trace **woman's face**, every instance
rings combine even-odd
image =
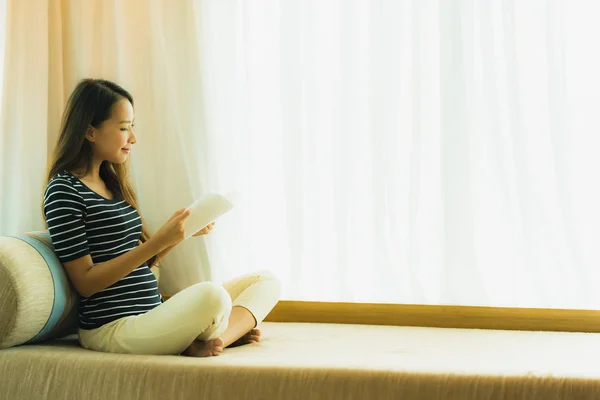
[[[118,164],[125,162],[132,148],[132,145],[136,143],[136,137],[133,130],[134,116],[134,111],[130,102],[126,99],[121,99],[112,106],[112,110],[110,118],[103,122],[98,128],[90,127],[87,134],[87,138],[91,142],[95,159],[103,161],[107,161]]]

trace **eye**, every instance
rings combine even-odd
[[[124,131],[128,131],[128,128],[122,128],[119,130]]]

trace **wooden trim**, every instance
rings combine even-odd
[[[471,328],[509,330],[548,331],[587,332],[600,332],[600,311],[584,310],[514,308],[463,306],[350,303],[292,301],[280,301],[265,320],[271,322],[295,322],[382,325],[411,326],[452,328]]]

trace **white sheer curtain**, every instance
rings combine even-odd
[[[593,16],[600,12],[600,4],[587,1],[437,1],[284,1],[204,2],[200,16],[208,136],[219,170],[210,174],[220,182],[238,182],[247,196],[236,216],[223,221],[211,244],[219,271],[270,266],[284,276],[287,297],[297,299],[551,307],[599,307],[600,296],[594,286],[599,277],[600,195],[597,121],[600,88],[598,48],[595,44],[600,28]]]
[[[513,0],[282,1],[278,0],[226,1],[101,1],[73,2],[49,0],[47,9],[10,0],[1,124],[0,234],[40,228],[40,188],[48,150],[53,144],[64,100],[80,77],[100,76],[119,81],[135,95],[139,142],[133,154],[134,172],[144,214],[154,229],[177,207],[184,207],[203,192],[237,190],[243,194],[234,211],[220,219],[209,237],[184,242],[169,259],[161,274],[163,291],[172,293],[200,279],[221,280],[249,270],[269,267],[283,278],[285,298],[336,301],[596,308],[600,305],[600,294],[595,290],[600,254],[595,242],[600,236],[597,113],[600,104],[599,51],[595,43],[600,27],[593,18],[600,9],[596,2],[555,0],[520,2]]]
[[[1,99],[3,80],[4,70],[3,65],[4,67],[4,57],[6,38],[6,29],[4,29],[6,25],[6,0],[0,0],[0,105],[1,103]]]

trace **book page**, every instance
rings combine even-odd
[[[212,193],[203,196],[187,208],[192,211],[186,222],[185,226],[187,239],[233,208],[233,203],[223,195]]]

